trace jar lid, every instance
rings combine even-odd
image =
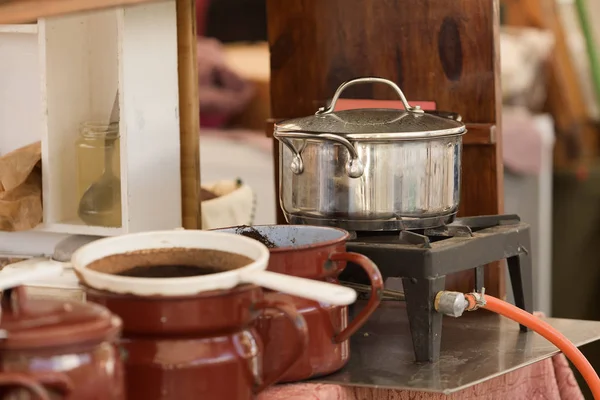
[[[70,302],[50,299],[34,299],[26,297],[25,288],[21,286],[4,293],[2,300],[2,312],[0,324],[0,350],[25,350],[76,345],[93,342],[99,342],[116,338],[120,331],[121,325],[120,319],[101,306],[89,303]]]
[[[275,125],[275,133],[283,135],[287,133],[325,134],[335,134],[354,140],[378,140],[401,139],[405,140],[464,134],[467,130],[458,115],[449,113],[426,112],[417,107],[411,107],[400,89],[394,82],[380,78],[369,77],[355,79],[344,83],[337,90],[328,108],[322,108],[313,116],[285,120]],[[342,92],[348,87],[361,83],[384,83],[390,86],[396,91],[404,105],[406,109],[354,109],[335,112],[335,106]]]

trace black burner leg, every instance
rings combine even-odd
[[[515,302],[516,306],[530,313],[533,313],[533,293],[532,270],[531,258],[528,252],[529,248],[520,247],[518,255],[511,257],[507,259],[508,267],[512,285]],[[527,327],[521,325],[520,329],[524,332],[528,331]]]
[[[484,287],[485,279],[485,266],[479,266],[475,268],[475,291],[477,292],[481,292],[482,288]]]
[[[417,362],[434,362],[438,360],[440,355],[440,351],[442,328],[442,314],[434,310],[434,299],[436,294],[445,289],[445,276],[435,278],[418,280],[410,278],[402,278],[406,302],[410,328]]]

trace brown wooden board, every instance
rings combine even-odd
[[[361,76],[378,76],[395,81],[410,99],[417,101],[435,101],[438,109],[460,113],[465,122],[476,128],[470,136],[466,134],[463,159],[463,178],[460,215],[498,214],[503,211],[501,140],[499,125],[501,106],[499,79],[499,6],[496,0],[267,0],[269,42],[271,54],[271,95],[272,115],[274,119],[297,117],[312,114],[329,99],[342,81]],[[384,86],[355,86],[344,92],[345,97],[356,98],[395,99],[393,92]],[[505,296],[504,273],[499,263],[488,268],[486,286],[489,294]],[[473,274],[463,273],[449,279],[449,289],[467,291],[473,290]],[[279,222],[283,223],[282,214],[278,212]]]
[[[34,22],[40,18],[106,8],[151,2],[157,0],[0,0],[0,24],[14,24]]]

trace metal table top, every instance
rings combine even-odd
[[[533,332],[521,333],[517,323],[482,310],[466,314],[458,319],[444,317],[440,361],[431,364],[414,362],[414,354],[404,303],[385,301],[367,323],[351,340],[351,359],[345,368],[335,374],[313,380],[318,382],[354,386],[420,391],[450,394],[550,357],[558,353],[558,349],[542,337]],[[580,346],[600,339],[600,322],[547,318],[547,322],[557,329],[576,345]]]

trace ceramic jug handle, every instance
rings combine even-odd
[[[340,343],[350,338],[357,330],[361,328],[370,316],[378,307],[382,299],[384,288],[384,284],[382,276],[378,268],[370,259],[363,255],[357,253],[347,252],[342,253],[335,253],[330,256],[329,261],[342,261],[351,262],[358,265],[366,272],[370,279],[371,285],[371,294],[368,303],[346,328],[341,332],[334,337],[334,343]]]
[[[275,301],[263,300],[255,305],[255,308],[263,310],[273,309],[282,313],[294,327],[296,332],[296,344],[293,351],[285,361],[281,363],[281,366],[274,371],[270,376],[263,377],[262,383],[254,389],[254,393],[257,394],[278,381],[300,358],[304,354],[308,347],[308,332],[306,323],[303,317],[300,315],[292,304],[282,301]]]
[[[25,388],[39,400],[51,400],[49,393],[44,386],[54,387],[67,397],[73,390],[73,383],[65,374],[52,372],[44,373],[31,373],[9,372],[7,373],[0,373],[0,386],[13,386]]]

